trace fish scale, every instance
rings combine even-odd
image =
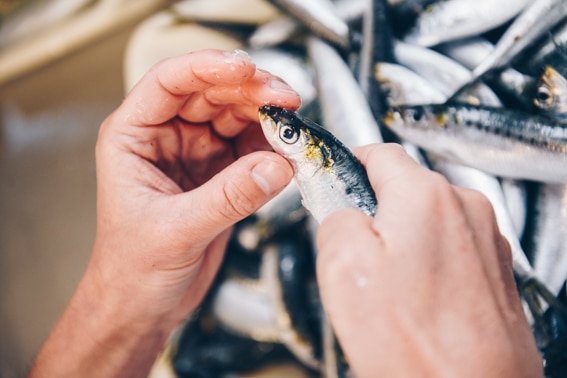
[[[273,106],[265,106],[259,109],[259,116],[264,134],[276,152],[285,157],[292,165],[294,169],[294,178],[302,195],[304,205],[319,223],[329,214],[344,208],[355,208],[371,216],[375,214],[377,203],[375,195],[362,164],[344,144],[321,126],[308,119],[288,110]]]
[[[477,168],[497,176],[548,182],[567,182],[567,129],[559,122],[543,117],[511,111],[506,109],[463,105],[454,105],[401,106],[390,109],[383,120],[385,125],[393,130],[398,136],[427,150],[466,165]]]

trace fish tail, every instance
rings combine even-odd
[[[567,306],[563,303],[549,290],[545,284],[535,277],[531,277],[520,283],[519,288],[520,295],[525,302],[533,319],[534,334],[536,335],[537,343],[540,349],[545,348],[555,337],[555,328],[545,315],[548,310],[552,309],[554,313],[558,314],[567,319]]]

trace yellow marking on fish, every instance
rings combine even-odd
[[[306,147],[306,151],[305,155],[307,159],[321,162],[323,168],[330,168],[334,163],[329,150],[323,141],[315,138],[312,138]]]
[[[445,126],[447,121],[447,117],[445,113],[437,113],[435,116],[435,120],[438,127],[443,127]]]
[[[383,118],[383,121],[386,126],[390,126],[394,121],[395,119],[394,112],[390,111],[387,111],[387,112]]]

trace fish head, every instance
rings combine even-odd
[[[276,153],[280,154],[289,160],[294,167],[307,164],[311,164],[321,166],[327,166],[332,163],[330,150],[318,135],[320,126],[308,122],[295,113],[285,109],[273,106],[264,106],[259,109],[259,117],[263,132],[266,138]]]
[[[553,68],[550,66],[546,66],[543,73],[540,78],[537,87],[537,91],[534,103],[540,110],[551,115],[564,119],[567,117],[567,79]]]
[[[400,106],[398,107],[392,107],[387,111],[382,120],[385,126],[397,133],[403,133],[412,130],[416,132],[433,130],[442,127],[447,123],[443,113],[436,113],[426,106]]]

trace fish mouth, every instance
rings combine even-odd
[[[277,129],[276,123],[271,115],[270,116],[271,110],[271,106],[264,106],[259,109],[258,113],[261,126],[267,138],[270,136],[269,133],[275,133]]]

